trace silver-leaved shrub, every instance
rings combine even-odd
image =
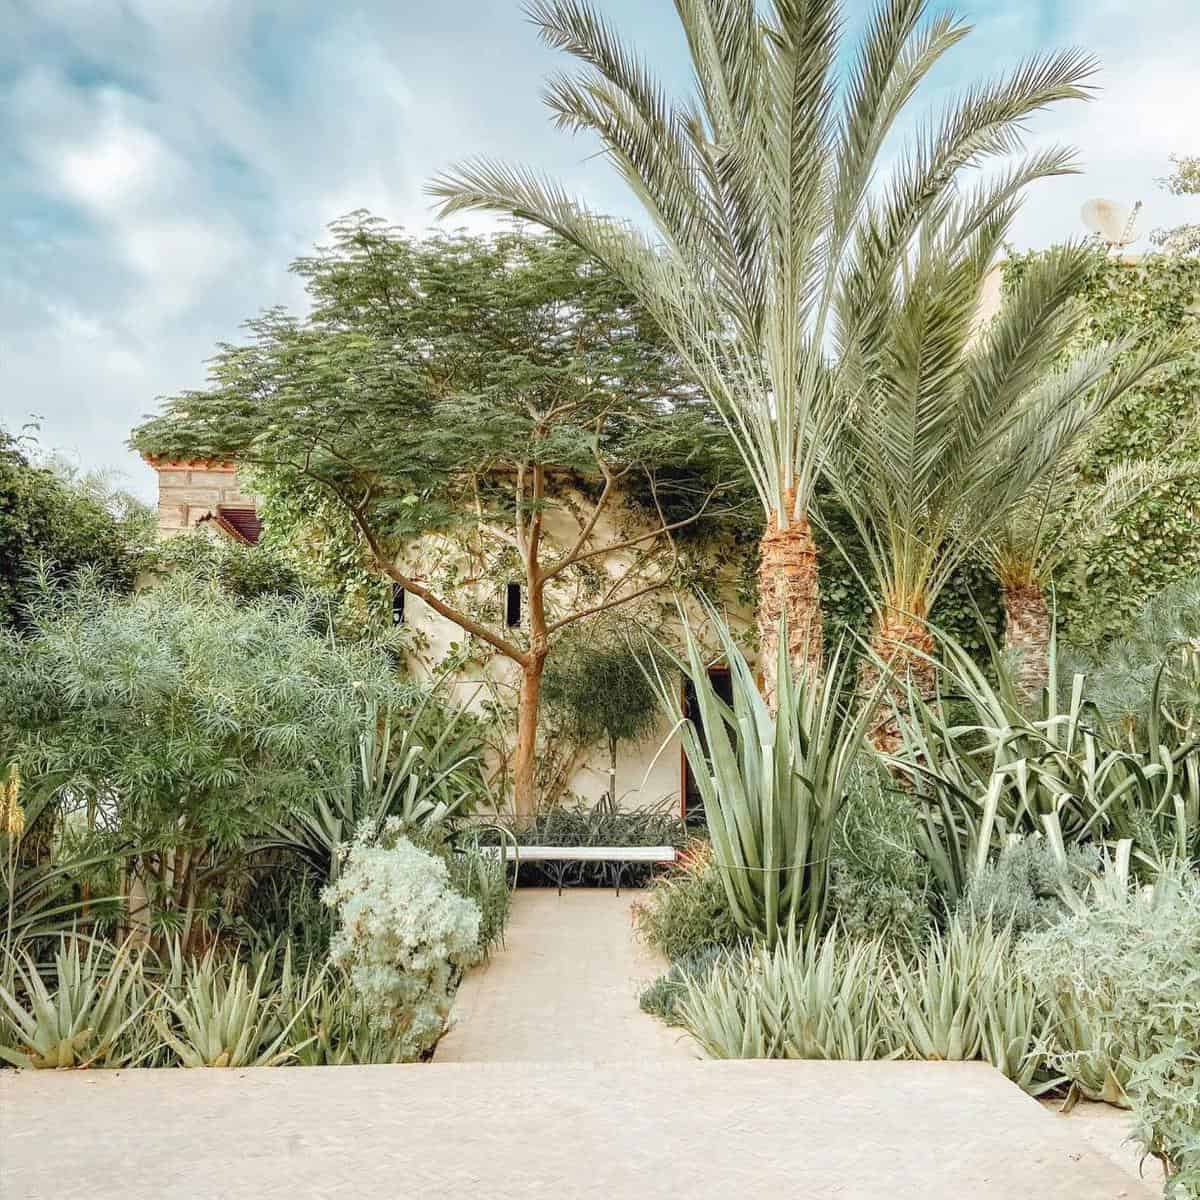
[[[405,1058],[414,1059],[434,1045],[444,1031],[449,1014],[453,984],[459,972],[479,957],[480,906],[452,888],[444,861],[412,844],[402,833],[398,822],[391,818],[377,837],[358,839],[349,847],[338,879],[322,892],[323,902],[337,910],[338,926],[330,946],[331,961],[344,969],[369,1012],[371,1021],[384,1033],[398,1040]]]
[[[1171,1195],[1198,1195],[1191,1188],[1200,1180],[1200,966],[1200,881],[1192,871],[1177,868],[1166,871],[1152,887],[1096,886],[1088,908],[1046,930],[1029,936],[1022,947],[1023,966],[1050,1004],[1054,1025],[1047,1056],[1050,1066],[1064,1075],[1085,1096],[1132,1107],[1136,1134],[1144,1150],[1160,1159],[1168,1171]]]

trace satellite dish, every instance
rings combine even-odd
[[[1085,227],[1101,241],[1108,249],[1121,248],[1135,240],[1134,228],[1141,205],[1140,201],[1131,208],[1099,197],[1085,203],[1080,212]]]

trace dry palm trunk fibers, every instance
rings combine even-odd
[[[774,709],[777,687],[775,675],[778,660],[780,621],[784,617],[788,644],[788,655],[798,673],[805,670],[811,683],[819,679],[822,663],[822,616],[820,599],[817,550],[808,520],[804,519],[780,528],[777,514],[772,514],[760,544],[761,552],[758,580],[757,616],[761,650],[761,665],[767,702]]]

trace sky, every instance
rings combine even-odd
[[[215,345],[238,339],[243,320],[278,303],[302,312],[305,298],[286,266],[316,243],[330,220],[360,207],[417,232],[435,220],[423,188],[429,177],[465,156],[484,153],[550,170],[599,210],[632,216],[636,209],[592,145],[554,130],[540,101],[541,81],[569,61],[545,48],[512,0],[0,0],[0,155],[0,424],[14,430],[36,418],[41,446],[80,466],[120,471],[125,487],[153,500],[155,475],[125,445],[131,428],[164,396],[202,384]],[[1064,141],[1078,148],[1086,173],[1036,185],[1014,227],[1017,246],[1036,247],[1081,234],[1080,205],[1091,196],[1144,204],[1138,249],[1152,228],[1197,219],[1200,199],[1168,196],[1154,182],[1169,172],[1169,153],[1200,153],[1200,0],[961,0],[952,7],[977,27],[930,81],[923,107],[934,112],[958,86],[1009,69],[1025,55],[1074,44],[1092,50],[1102,62],[1098,99],[1045,114],[1031,129],[1030,144]],[[687,88],[687,64],[670,0],[596,0],[676,90]],[[868,11],[866,0],[845,0],[851,26]]]

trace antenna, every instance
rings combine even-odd
[[[1131,208],[1109,200],[1098,198],[1085,202],[1080,212],[1085,226],[1109,251],[1122,248],[1135,240],[1134,227],[1142,205],[1140,201]]]

